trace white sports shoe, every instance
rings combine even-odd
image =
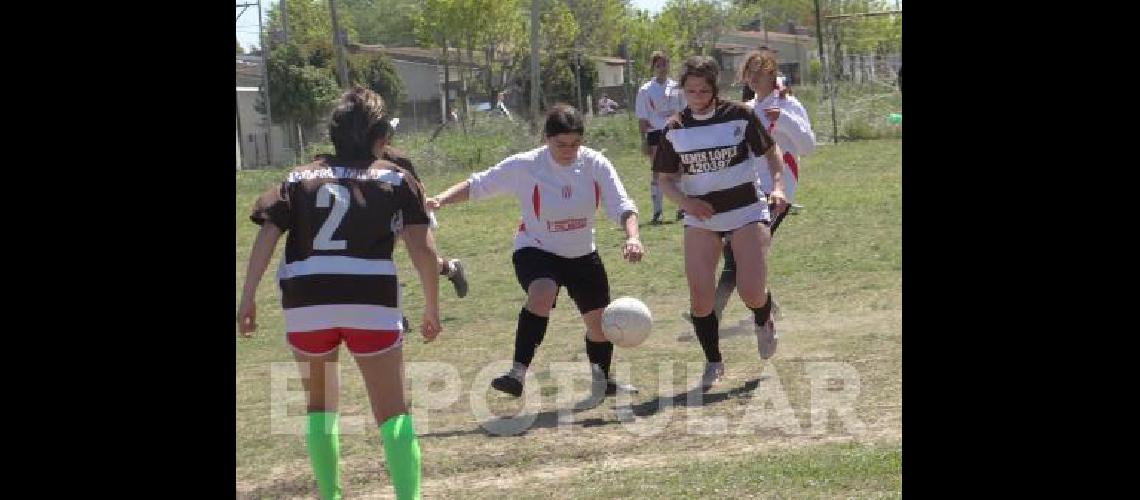
[[[707,391],[721,378],[723,377],[724,371],[724,366],[723,362],[707,362],[701,378],[701,384],[702,390]]]
[[[754,329],[757,340],[757,347],[760,358],[766,360],[772,357],[776,350],[778,342],[778,336],[775,330],[774,322],[770,317],[764,325],[755,325]]]

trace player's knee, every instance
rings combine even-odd
[[[558,287],[554,281],[549,279],[544,278],[535,280],[528,286],[528,292],[527,307],[532,312],[539,315],[543,315],[549,312],[557,295]]]

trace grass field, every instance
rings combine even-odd
[[[595,233],[615,297],[630,295],[644,300],[654,313],[655,331],[638,349],[615,349],[614,364],[642,389],[627,405],[608,400],[596,408],[558,418],[557,362],[568,362],[585,372],[583,327],[567,294],[562,293],[532,367],[534,375],[533,423],[520,434],[501,436],[487,430],[497,419],[480,418],[472,408],[472,391],[497,415],[514,415],[524,403],[487,392],[488,364],[511,358],[515,321],[524,298],[510,267],[511,237],[518,222],[514,199],[502,198],[447,207],[439,213],[438,247],[443,255],[463,259],[470,281],[471,295],[459,300],[445,279],[440,284],[444,332],[436,343],[423,344],[414,333],[403,349],[409,372],[425,373],[431,361],[455,368],[458,395],[451,404],[431,410],[429,393],[446,389],[445,382],[417,384],[413,375],[407,384],[424,458],[424,496],[431,498],[629,498],[633,497],[830,498],[901,497],[901,140],[889,139],[822,146],[802,161],[798,202],[806,207],[782,225],[770,257],[770,282],[783,311],[779,353],[767,363],[758,360],[754,336],[737,328],[749,313],[737,297],[731,301],[721,325],[726,378],[696,405],[687,400],[704,357],[681,313],[689,307],[681,254],[681,225],[674,223],[640,227],[648,253],[642,264],[627,264],[617,253],[623,232],[606,220]],[[272,267],[258,292],[260,330],[254,339],[237,339],[236,422],[237,491],[242,498],[314,498],[315,488],[302,434],[276,432],[285,420],[273,413],[303,421],[304,407],[292,358],[283,341],[281,312]],[[537,142],[506,124],[493,124],[467,135],[448,130],[430,145],[423,136],[396,139],[416,164],[430,194]],[[341,471],[346,498],[391,497],[380,440],[357,369],[342,350],[340,414],[356,423],[341,427]],[[605,150],[647,220],[650,209],[647,161],[636,151],[636,125],[621,116],[595,120],[587,129],[588,146]],[[239,292],[256,227],[247,218],[255,194],[283,178],[283,171],[247,171],[236,173],[236,269]],[[413,324],[418,322],[422,293],[402,246],[395,257],[405,281],[404,303]],[[755,416],[771,417],[769,407],[790,407],[793,426],[753,426]],[[853,414],[827,416],[820,398],[852,396]],[[843,384],[821,378],[822,366],[848,369]],[[292,391],[293,402],[283,406],[278,387]],[[481,164],[463,160],[478,154]]]

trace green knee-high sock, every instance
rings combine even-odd
[[[308,426],[307,443],[312,466],[316,477],[321,500],[341,499],[341,492],[339,484],[339,441],[338,414],[334,412],[309,412],[308,417]]]
[[[421,454],[419,445],[413,429],[411,416],[407,414],[401,414],[392,417],[385,421],[380,427],[387,467],[398,500],[420,499],[421,465]]]

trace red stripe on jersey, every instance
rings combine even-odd
[[[788,165],[793,177],[798,181],[798,165],[793,154],[792,156],[791,152],[785,152],[783,158],[784,162]]]
[[[540,212],[541,202],[540,191],[538,185],[536,184],[533,190],[532,195],[532,208],[536,218],[540,218]]]
[[[600,188],[597,182],[598,181],[594,181],[593,186],[594,186],[595,202],[595,208],[597,209],[600,205]]]

